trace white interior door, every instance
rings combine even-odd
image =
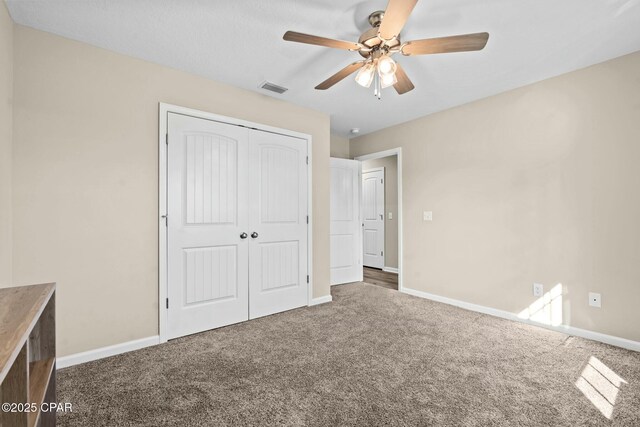
[[[169,339],[243,321],[248,319],[248,254],[249,238],[241,239],[241,233],[248,231],[248,129],[178,114],[168,113],[167,180],[167,228],[168,325]]]
[[[330,201],[330,285],[363,281],[362,246],[360,211],[360,174],[361,162],[354,160],[331,158],[330,163],[331,174]]]
[[[249,285],[250,289],[249,308],[250,318],[255,318],[307,305],[308,291],[307,247],[307,146],[306,141],[296,138],[268,132],[250,131],[249,166],[250,175],[249,204],[250,208],[249,221],[250,244],[249,263]]]
[[[382,269],[384,266],[384,168],[377,168],[362,172],[362,201],[363,227],[363,238],[364,266],[372,267]]]

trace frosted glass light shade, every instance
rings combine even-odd
[[[368,63],[360,69],[356,75],[355,79],[357,83],[364,87],[370,87],[373,80],[375,71],[375,67],[373,63]]]
[[[395,74],[397,67],[395,61],[391,58],[387,56],[382,56],[378,61],[378,71],[381,78],[388,75]]]
[[[397,83],[397,78],[394,72],[391,74],[381,75],[380,78],[380,84],[381,88],[386,88],[393,85]]]

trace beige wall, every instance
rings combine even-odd
[[[397,156],[394,155],[378,159],[367,160],[362,163],[362,170],[365,171],[372,168],[385,167],[385,173],[384,188],[385,196],[385,240],[384,251],[385,267],[398,268],[398,207],[397,176]],[[389,212],[392,212],[392,220],[389,219]]]
[[[349,139],[347,138],[331,134],[330,139],[330,156],[336,158],[344,158],[349,159]]]
[[[561,282],[563,290],[563,322],[571,326],[640,341],[640,219],[640,52],[351,140],[351,155],[355,156],[399,146],[403,147],[404,249],[405,287],[518,313],[534,302],[532,283],[543,283],[546,291]],[[602,292],[602,309],[587,306],[588,291]],[[422,210],[433,210],[433,222],[422,222]]]
[[[4,2],[0,2],[0,142],[0,287],[12,285],[12,187],[11,183],[12,177],[12,132],[13,126],[12,109],[13,87],[13,22],[9,15]]]
[[[17,25],[15,35],[14,182],[14,280],[22,284],[56,281],[58,285],[58,347],[60,356],[158,334],[158,102],[165,102],[311,134],[313,138],[314,297],[329,294],[328,222],[330,121],[327,115],[275,99]]]

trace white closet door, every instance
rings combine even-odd
[[[170,339],[242,321],[248,320],[248,247],[250,238],[242,239],[240,234],[248,231],[248,129],[192,117],[170,113],[168,117],[168,172],[167,176],[168,224],[168,322]]]
[[[249,206],[250,251],[249,256],[249,285],[250,289],[249,308],[250,318],[255,318],[307,305],[308,290],[307,275],[307,145],[305,140],[262,131],[250,131],[249,168],[250,173]]]
[[[330,201],[330,285],[363,281],[362,246],[360,212],[360,162],[355,160],[331,158],[330,163],[331,174]]]
[[[364,266],[382,269],[384,264],[384,168],[378,168],[362,172],[362,190],[363,196],[362,201],[363,225]]]

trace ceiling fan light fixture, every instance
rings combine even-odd
[[[358,72],[355,78],[356,82],[360,85],[364,87],[369,88],[373,80],[375,72],[375,68],[374,64],[370,62],[363,66]]]
[[[398,81],[397,77],[396,76],[394,72],[393,74],[389,74],[383,75],[380,76],[380,84],[381,88],[386,88],[395,85]]]
[[[390,75],[394,75],[397,69],[397,66],[394,60],[388,56],[382,56],[378,61],[378,72],[381,78]]]

